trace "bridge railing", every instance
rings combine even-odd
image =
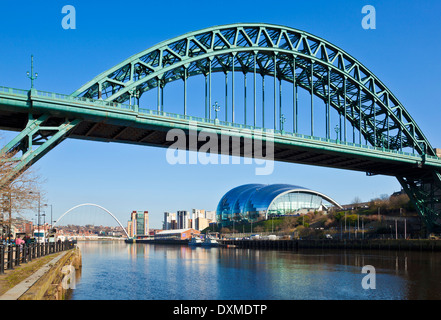
[[[111,102],[100,99],[99,100],[85,97],[81,97],[38,90],[32,92],[38,96],[59,101],[71,101],[100,106],[120,110],[138,112],[142,114],[161,116],[170,118],[187,120],[229,127],[231,128],[246,129],[263,133],[275,134],[286,137],[292,137],[325,142],[372,150],[391,153],[420,159],[422,157],[419,154],[373,146],[354,143],[334,139],[330,139],[302,134],[283,131],[242,124],[214,119],[209,119],[195,116],[185,115],[143,108],[138,108],[138,106]],[[28,96],[29,92],[28,90],[17,89],[0,86],[0,93],[4,93],[22,96]],[[436,156],[426,155],[426,159],[439,160],[441,159]]]
[[[93,103],[91,104],[107,107],[121,109],[132,111],[134,111],[134,106],[102,100],[98,100],[90,98],[73,96],[69,95],[49,92],[39,90],[35,90],[35,94],[38,96],[51,99],[67,101],[83,102],[89,104]]]
[[[6,93],[14,95],[27,96],[29,91],[27,90],[12,88],[0,86],[0,93]]]
[[[332,143],[365,149],[380,151],[385,151],[397,154],[419,158],[422,157],[418,154],[408,152],[389,149],[381,147],[377,147],[338,140],[319,137],[296,133],[288,132],[280,130],[269,129],[265,128],[224,121],[216,119],[208,119],[200,117],[178,114],[167,112],[143,108],[139,108],[139,112],[143,114],[155,115],[178,119],[181,119],[206,123],[231,127],[242,129],[248,129],[250,130],[264,132],[305,139],[319,141]],[[437,156],[426,155],[427,158],[431,159],[440,160]]]

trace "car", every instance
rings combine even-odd
[[[333,239],[333,238],[330,234],[326,234],[325,237],[327,239]]]

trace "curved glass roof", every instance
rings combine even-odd
[[[303,187],[289,184],[273,184],[269,185],[259,184],[246,184],[232,189],[225,194],[221,199],[218,205],[216,212],[219,223],[223,220],[229,220],[235,217],[235,219],[251,218],[256,217],[260,214],[267,214],[268,209],[275,199],[284,194],[292,192],[305,193],[312,195],[318,196],[326,200],[339,206],[334,200],[320,193]]]
[[[240,208],[239,201],[236,206],[236,202],[240,199],[238,198],[244,199],[244,194],[249,194],[256,190],[261,189],[264,185],[262,184],[246,184],[248,185],[243,185],[232,189],[225,194],[221,199],[218,205],[216,213],[217,214],[227,213],[230,214],[234,212],[234,208]],[[241,213],[238,209],[235,213]]]

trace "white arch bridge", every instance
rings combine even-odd
[[[119,220],[108,210],[105,208],[99,205],[91,203],[86,203],[82,204],[75,206],[63,213],[53,225],[54,228],[56,224],[60,222],[60,221],[65,215],[74,210],[80,207],[87,206],[92,206],[97,207],[101,209],[110,215],[118,224],[123,230],[127,237],[128,239],[129,237],[129,236],[126,230]]]

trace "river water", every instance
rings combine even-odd
[[[82,270],[76,277],[76,287],[72,292],[71,299],[76,300],[234,300],[324,300],[332,299],[343,300],[363,299],[384,300],[400,300],[441,299],[441,253],[419,252],[371,251],[324,251],[320,250],[284,251],[245,249],[208,248],[152,244],[127,244],[122,241],[78,242],[82,255]],[[364,277],[369,277],[368,285],[375,285],[375,289],[364,289],[362,285]],[[362,273],[362,267],[369,265],[375,267],[375,273]]]

